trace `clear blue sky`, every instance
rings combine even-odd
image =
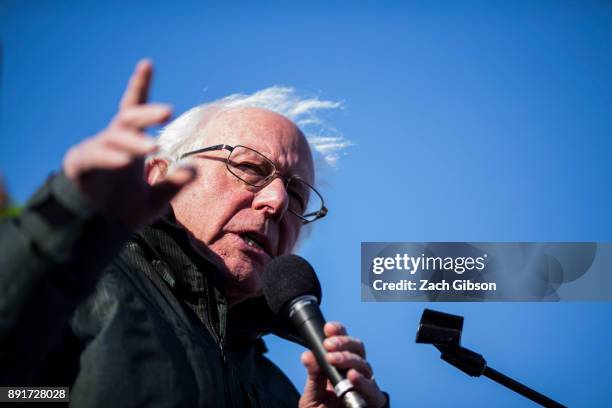
[[[172,103],[178,113],[196,104],[237,92],[251,92],[280,83],[325,99],[345,100],[345,108],[327,118],[354,143],[329,177],[324,193],[330,208],[329,217],[319,223],[300,251],[318,270],[324,289],[324,311],[328,318],[344,321],[352,333],[365,341],[379,384],[391,394],[395,407],[528,407],[532,404],[485,379],[472,379],[440,361],[433,347],[414,344],[415,329],[424,306],[466,316],[463,344],[485,355],[492,366],[571,406],[610,406],[612,306],[608,303],[531,304],[527,303],[444,304],[400,303],[360,303],[360,241],[612,241],[612,3],[605,1],[471,2],[309,2],[301,4],[282,2],[181,2],[177,5],[151,1],[113,2],[67,1],[0,1],[0,25],[3,54],[0,124],[0,165],[14,197],[22,203],[60,162],[66,148],[103,127],[113,115],[120,94],[134,63],[142,56],[153,58],[157,70],[152,99]],[[299,362],[299,347],[269,337],[270,355],[301,389],[305,374]]]

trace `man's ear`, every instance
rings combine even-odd
[[[166,178],[168,173],[169,165],[168,161],[164,159],[160,158],[154,158],[146,162],[145,167],[145,177],[148,183],[151,185],[158,183]]]

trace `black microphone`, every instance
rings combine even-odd
[[[336,394],[346,407],[353,408],[363,408],[367,406],[364,400],[354,389],[352,384],[346,377],[346,371],[341,371],[326,361],[325,357],[326,351],[322,344],[325,338],[324,329],[325,320],[319,307],[321,296],[321,287],[318,279],[311,265],[304,259],[295,255],[285,255],[273,259],[264,271],[262,279],[264,296],[270,308],[274,313],[282,318],[288,318],[303,340],[314,354],[319,365],[333,385]]]

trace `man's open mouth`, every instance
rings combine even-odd
[[[244,233],[240,234],[241,238],[251,247],[257,248],[263,251],[267,254],[270,255],[270,254],[264,243],[256,236],[250,233]]]

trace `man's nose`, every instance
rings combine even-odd
[[[283,217],[288,208],[289,202],[289,198],[283,179],[277,176],[274,180],[257,192],[253,201],[253,208],[259,210],[261,209],[265,211],[270,215],[279,220]]]

